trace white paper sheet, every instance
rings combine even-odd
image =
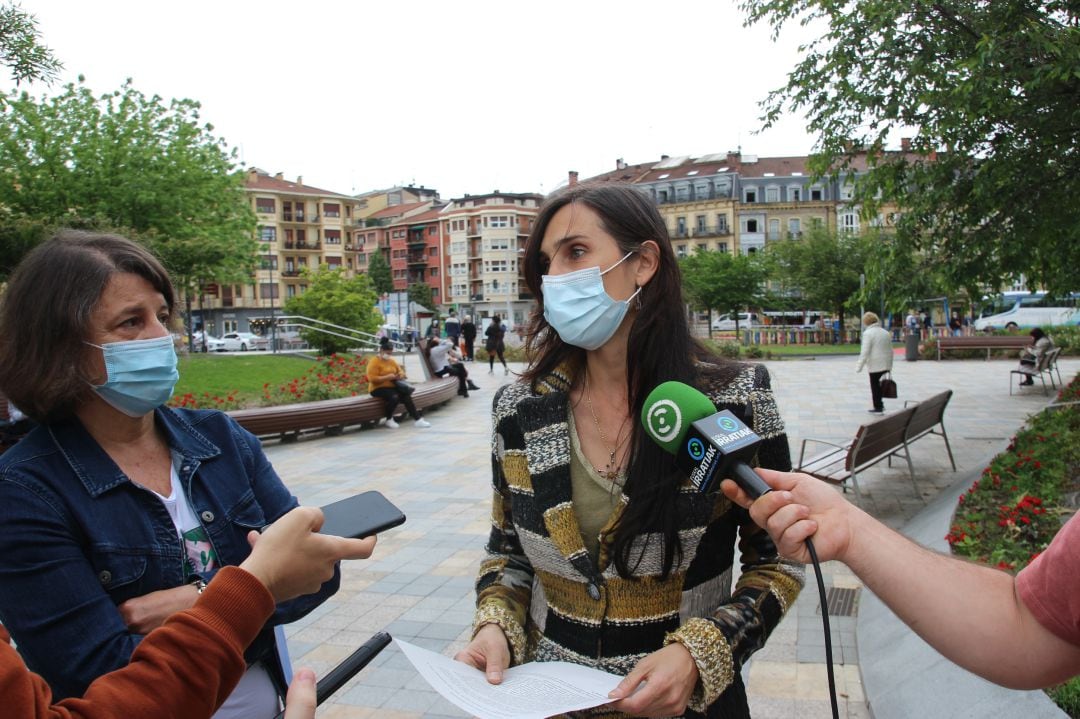
[[[396,643],[424,679],[444,698],[480,719],[541,719],[565,712],[589,708],[611,702],[607,694],[618,685],[622,677],[587,667],[565,662],[534,662],[512,667],[504,672],[502,684],[490,685],[483,672],[468,665],[395,638]]]

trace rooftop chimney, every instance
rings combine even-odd
[[[571,186],[578,184],[578,178],[579,174],[578,171],[568,171],[568,185]]]
[[[627,166],[623,158],[618,158],[616,161],[616,170],[624,170]]]
[[[904,152],[911,152],[911,146],[912,138],[908,137],[901,137],[901,150]]]
[[[662,154],[660,159],[663,161],[669,159],[669,155],[665,154]]]
[[[281,172],[276,172],[274,176],[276,180],[284,180],[283,173]]]
[[[298,175],[297,179],[295,184],[299,185],[303,185],[303,179],[302,175]]]

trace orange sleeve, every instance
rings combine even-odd
[[[256,578],[242,569],[232,566],[221,569],[193,608],[173,615],[159,628],[150,633],[137,648],[126,667],[100,677],[91,684],[82,698],[70,698],[52,705],[49,685],[39,676],[28,671],[18,654],[7,642],[0,643],[0,699],[5,707],[4,716],[14,719],[105,719],[210,717],[231,692],[246,669],[242,653],[274,611],[273,597]]]

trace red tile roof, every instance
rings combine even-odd
[[[248,190],[272,192],[277,193],[311,195],[330,197],[336,197],[347,200],[352,200],[350,196],[277,178],[261,171],[251,172],[249,170],[245,185]]]
[[[432,201],[421,201],[423,202],[405,203],[391,206],[378,211],[367,217],[374,219],[393,218],[401,216],[407,213],[430,205]]]

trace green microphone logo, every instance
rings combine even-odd
[[[649,407],[646,413],[646,423],[648,431],[657,442],[665,443],[674,440],[679,434],[682,428],[683,421],[682,414],[677,404],[669,399],[661,399]]]

